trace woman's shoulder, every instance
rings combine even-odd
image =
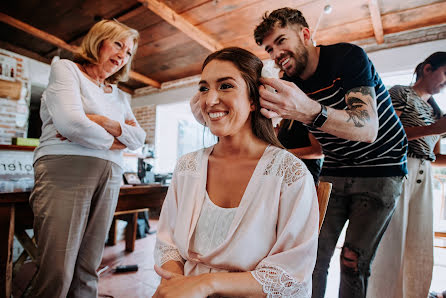
[[[293,154],[288,151],[288,150],[274,146],[275,145],[270,145],[269,147],[271,148],[270,153],[271,151],[271,155],[275,156],[274,161],[275,162],[283,162],[283,161],[303,163],[300,159]]]
[[[78,67],[77,66],[76,63],[68,59],[61,59],[57,61],[52,63],[51,66],[51,68],[69,68],[73,69]]]
[[[410,86],[398,85],[394,85],[389,89],[389,93],[391,96],[392,97],[407,97],[408,94],[412,93],[412,89]]]
[[[270,145],[269,159],[265,168],[264,175],[268,176],[269,175],[279,176],[283,178],[283,180],[288,186],[306,175],[311,175],[308,170],[304,163],[298,158],[294,155],[285,149],[280,148]]]
[[[397,85],[399,84],[392,86],[389,90],[399,91],[410,92],[412,88],[410,86],[402,85]]]
[[[76,74],[78,70],[80,71],[77,66],[73,61],[66,59],[61,59],[51,64],[51,73],[50,77],[57,77],[62,76],[66,77],[68,75],[76,75]]]
[[[185,154],[178,159],[175,170],[176,173],[183,173],[187,172],[192,173],[198,173],[199,171],[199,167],[204,156],[208,155],[209,151],[212,147],[208,148],[205,148]]]

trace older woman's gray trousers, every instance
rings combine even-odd
[[[97,297],[97,286],[98,276],[96,272],[100,264],[107,234],[116,207],[122,176],[122,169],[115,163],[95,157],[64,155],[49,155],[39,159],[34,163],[35,185],[30,198],[30,204],[34,213],[34,228],[38,249],[38,272],[31,291],[31,297],[81,297],[85,298]]]

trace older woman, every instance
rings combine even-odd
[[[318,207],[314,184],[311,174],[300,160],[282,148],[274,133],[271,121],[261,115],[258,91],[262,62],[250,52],[239,48],[227,48],[212,54],[205,60],[199,88],[199,101],[203,118],[213,134],[220,138],[215,146],[185,155],[178,162],[161,213],[155,250],[156,270],[163,279],[154,297],[205,297],[213,295],[226,296],[311,297],[311,278],[316,258],[318,225]]]
[[[433,264],[433,187],[431,162],[441,166],[446,166],[446,157],[438,152],[441,136],[446,133],[446,119],[432,96],[439,93],[446,85],[446,52],[436,52],[419,64],[415,69],[416,81],[413,86],[394,86],[389,91],[397,114],[401,119],[409,141],[408,154],[408,163],[409,177],[404,183],[403,191],[393,216],[379,246],[373,266],[367,297],[401,297],[410,298],[427,297],[431,283]]]
[[[138,32],[116,21],[104,20],[94,25],[84,38],[75,61],[61,60],[52,65],[49,84],[42,97],[40,114],[43,122],[42,135],[34,156],[35,185],[30,198],[30,203],[34,213],[34,228],[38,249],[38,271],[32,290],[31,297],[97,297],[97,277],[96,271],[100,263],[106,236],[116,207],[122,176],[122,148],[135,149],[143,145],[146,133],[138,126],[124,94],[117,88],[116,83],[127,79],[132,58],[135,53],[139,36]]]

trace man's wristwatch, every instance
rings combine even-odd
[[[321,104],[321,112],[317,115],[312,124],[313,126],[318,128],[320,127],[326,122],[327,118],[327,110],[326,106],[325,106]]]

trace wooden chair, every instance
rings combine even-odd
[[[328,182],[324,182],[320,181],[317,187],[317,194],[319,206],[319,231],[320,231],[325,215],[327,208],[332,187],[332,184]]]
[[[31,261],[35,263],[37,259],[37,249],[34,235],[31,239],[23,226],[17,226],[15,230],[15,236],[20,243],[24,249],[18,258],[13,264],[13,279],[15,278],[26,261],[30,257]],[[31,285],[33,284],[35,279],[37,275],[36,276],[35,271],[31,278],[23,288],[23,291],[20,297],[28,297],[31,289]],[[37,269],[37,263],[36,266]]]
[[[114,217],[112,221],[112,224],[109,231],[107,245],[112,246],[116,244],[117,232],[117,222],[116,224],[117,219],[120,219],[128,222],[125,230],[125,250],[128,252],[133,252],[135,248],[135,243],[138,225],[137,227],[137,218],[139,212],[144,212],[150,210],[147,208],[143,208],[141,209],[130,210],[124,211],[117,211],[114,213]]]

